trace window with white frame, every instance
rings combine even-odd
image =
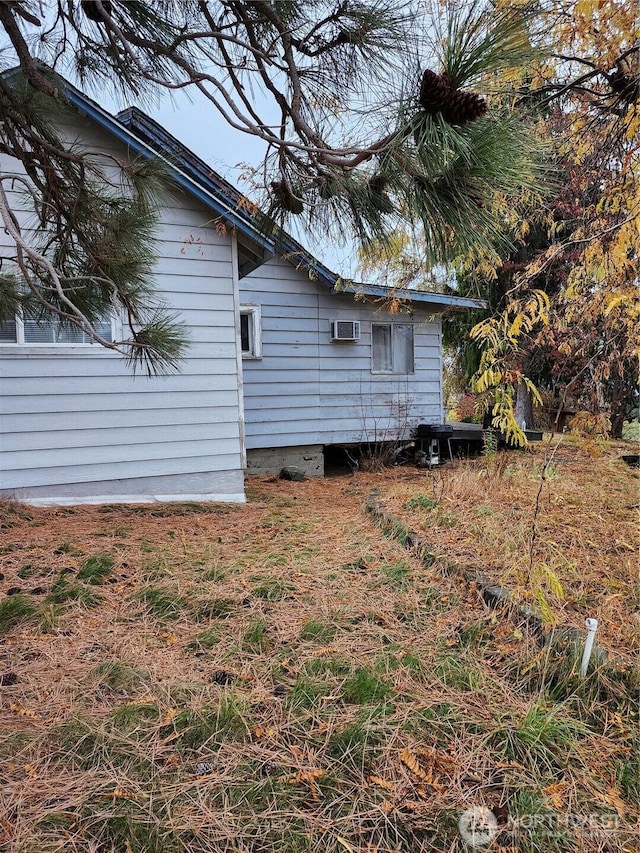
[[[371,328],[372,364],[372,372],[386,374],[410,374],[414,372],[414,328],[412,324],[392,323],[374,323]]]
[[[95,343],[89,336],[77,327],[62,324],[56,316],[52,314],[44,318],[36,318],[27,316],[18,316],[14,319],[0,324],[0,344],[37,345],[61,345],[65,346],[82,345],[87,345]],[[105,340],[109,342],[115,340],[113,323],[111,319],[106,318],[94,324],[95,331]]]
[[[242,357],[248,359],[252,358],[256,359],[261,358],[261,309],[259,305],[242,305],[240,308],[240,336]]]

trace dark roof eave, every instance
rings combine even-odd
[[[482,310],[488,308],[488,304],[485,300],[429,291],[391,288],[380,285],[374,285],[361,283],[340,285],[339,283],[333,287],[332,292],[336,293],[359,294],[381,298],[396,299],[416,303],[427,304],[438,306],[438,310],[443,311],[448,308],[462,310],[469,309]]]

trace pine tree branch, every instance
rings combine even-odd
[[[36,59],[32,55],[13,15],[11,7],[18,8],[14,3],[10,5],[5,2],[0,2],[0,23],[4,28],[15,50],[21,65],[25,71],[29,80],[34,86],[52,97],[57,97],[57,88],[48,80],[41,73]],[[40,22],[36,20],[38,26]]]
[[[48,311],[61,318],[71,322],[95,341],[105,347],[118,350],[118,346],[106,340],[97,332],[88,318],[67,295],[59,274],[52,262],[46,256],[39,252],[25,240],[10,207],[4,187],[0,181],[0,213],[6,233],[11,237],[16,247],[16,261],[24,279],[38,303]],[[42,289],[34,279],[31,273],[32,268],[42,271],[52,284],[59,300],[68,310],[64,311],[42,296]]]

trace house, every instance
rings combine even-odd
[[[439,317],[446,308],[461,310],[483,306],[479,301],[441,294],[407,291],[394,294],[402,310],[389,314],[384,287],[346,284],[286,235],[279,240],[262,232],[250,208],[235,189],[137,108],[113,116],[69,85],[67,94],[76,111],[63,127],[67,137],[96,152],[107,152],[121,158],[141,156],[164,158],[173,181],[163,200],[157,239],[156,289],[189,328],[190,344],[180,374],[154,377],[132,375],[119,355],[83,339],[82,333],[61,335],[53,322],[47,328],[19,318],[0,327],[0,495],[36,504],[103,503],[173,500],[244,501],[244,471],[278,471],[283,464],[301,464],[309,474],[322,475],[324,447],[401,438],[419,421],[443,419],[441,330]],[[118,336],[118,318],[105,319],[103,334]],[[0,233],[0,256],[8,242]],[[4,172],[17,166],[3,163]]]

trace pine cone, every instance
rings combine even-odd
[[[98,23],[104,22],[104,19],[93,0],[81,0],[81,4],[83,11],[88,18]],[[102,5],[105,12],[110,15],[112,11],[112,3],[108,0],[102,0]]]
[[[427,113],[434,115],[441,111],[446,104],[450,96],[452,90],[445,78],[428,69],[423,74],[420,90],[419,99],[421,105]]]
[[[279,182],[272,182],[271,186],[274,193],[280,203],[282,208],[294,214],[298,215],[303,213],[304,207],[303,202],[295,196],[289,185],[285,181]]]
[[[475,93],[452,88],[446,76],[439,75],[427,69],[423,74],[420,90],[419,101],[424,110],[430,115],[442,114],[443,119],[450,124],[462,125],[475,120],[485,114],[488,107],[485,99]]]
[[[471,122],[479,118],[486,113],[488,107],[485,99],[475,93],[462,90],[451,90],[447,102],[442,109],[442,115],[445,121],[450,124],[461,125]]]
[[[387,179],[381,174],[377,173],[369,178],[368,182],[368,186],[370,190],[373,194],[383,194],[386,190],[388,183]]]
[[[225,685],[232,681],[234,677],[232,673],[223,669],[212,671],[210,678],[210,682],[221,685]]]
[[[329,200],[337,193],[337,186],[334,180],[330,177],[326,175],[320,175],[316,180],[319,195],[322,200]]]
[[[387,214],[393,212],[393,205],[390,199],[386,193],[388,182],[386,178],[380,174],[374,174],[368,181],[368,192],[371,203],[379,212]]]

